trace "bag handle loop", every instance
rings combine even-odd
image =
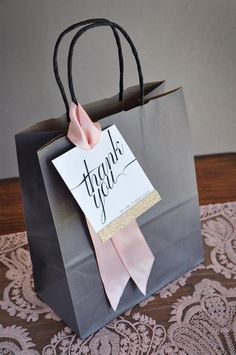
[[[109,20],[108,20],[101,18],[97,18],[93,19],[90,19],[83,21],[78,22],[70,26],[60,33],[59,37],[58,37],[54,48],[53,57],[53,67],[55,78],[63,99],[65,105],[67,116],[68,118],[69,116],[69,105],[63,84],[62,83],[59,73],[58,64],[58,52],[60,44],[65,35],[77,28],[81,26],[82,26],[93,23],[105,22],[109,23]],[[121,44],[119,36],[115,27],[111,26],[116,42],[118,48],[119,64],[120,73],[119,86],[119,101],[122,101],[123,97],[123,84],[124,68],[124,64]]]
[[[140,105],[144,105],[144,88],[142,71],[137,51],[131,39],[127,33],[122,27],[115,23],[107,20],[101,21],[103,20],[99,21],[100,22],[90,24],[84,27],[77,32],[74,36],[71,42],[68,55],[68,60],[67,64],[68,68],[68,81],[69,89],[72,101],[77,105],[78,103],[75,93],[74,88],[72,74],[72,63],[74,48],[77,41],[84,33],[90,29],[97,27],[107,26],[111,26],[119,30],[123,35],[127,41],[130,46],[136,62],[139,77],[140,91]]]

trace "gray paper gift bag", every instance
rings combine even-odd
[[[71,149],[73,145],[65,135],[68,123],[66,117],[44,121],[21,132],[16,135],[16,143],[29,245],[31,254],[36,292],[71,328],[83,338],[97,330],[131,307],[140,302],[201,262],[203,258],[197,189],[188,121],[182,88],[163,94],[163,82],[143,84],[141,68],[135,47],[124,30],[116,24],[105,20],[101,21],[97,20],[88,24],[76,33],[71,43],[68,59],[68,71],[69,85],[72,101],[76,103],[71,71],[73,50],[77,40],[86,30],[99,26],[111,26],[118,39],[118,32],[122,33],[128,41],[135,57],[139,74],[139,85],[126,90],[115,97],[83,106],[93,122],[99,120],[103,129],[115,124],[123,136],[154,187],[158,189],[162,200],[138,218],[138,224],[155,257],[155,261],[149,278],[146,297],[141,293],[132,280],[128,282],[116,311],[112,309],[106,296],[100,276],[94,251],[83,213],[53,165],[52,160]],[[68,104],[58,71],[56,57],[54,55],[54,70],[68,113]],[[122,64],[122,54],[119,49],[120,64]]]

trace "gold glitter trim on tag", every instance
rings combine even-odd
[[[120,216],[114,220],[103,229],[97,233],[100,239],[104,242],[110,238],[115,234],[121,230],[127,225],[138,217],[145,212],[154,205],[162,199],[156,190],[151,191],[148,195],[125,212]]]

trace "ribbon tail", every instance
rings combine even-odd
[[[114,245],[122,261],[134,282],[135,282],[137,286],[144,295],[146,294],[147,284],[151,271],[155,258],[148,245],[136,221],[135,220],[111,238]]]
[[[114,311],[116,310],[126,285],[130,277],[130,276],[126,268],[122,262],[110,238],[107,242],[102,242],[96,233],[88,220],[86,219],[91,238],[94,246],[96,256],[100,274],[104,287],[107,296],[112,307]]]

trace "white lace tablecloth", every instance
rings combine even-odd
[[[47,306],[38,299],[33,290],[32,269],[27,243],[26,232],[0,236],[0,355],[34,355],[38,354],[51,355],[99,354],[104,355],[168,354],[191,355],[236,354],[236,202],[228,203],[204,206],[200,208],[202,224],[202,232],[205,250],[205,262],[186,274],[143,302],[109,324],[93,335],[84,340],[75,335]],[[163,307],[169,311],[162,312]]]

